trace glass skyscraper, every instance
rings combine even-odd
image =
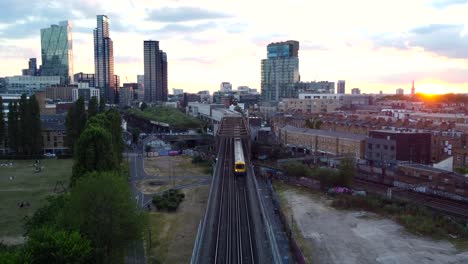
[[[115,100],[118,87],[115,87],[116,83],[114,75],[114,68],[113,45],[112,39],[110,38],[109,31],[109,20],[107,16],[103,15],[97,15],[97,26],[94,30],[94,49],[95,71],[95,82],[96,88],[100,89],[101,97],[109,103],[115,103]]]
[[[298,41],[289,40],[285,42],[270,43],[267,47],[267,59],[263,59],[261,63],[261,91],[262,101],[267,102],[277,102],[282,98],[288,98],[297,97],[297,90],[295,86],[296,82],[300,81],[299,70],[299,60],[298,55],[299,45]]]
[[[149,41],[144,41],[144,100],[147,102],[156,102],[167,101],[168,88],[167,87],[168,80],[167,79],[167,54],[159,49],[159,42],[157,41],[147,40]]]
[[[42,59],[41,76],[60,76],[62,84],[68,84],[73,82],[73,60],[72,37],[72,25],[70,21],[62,21],[57,25],[52,25],[48,28],[41,29],[41,51]]]

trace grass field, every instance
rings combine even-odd
[[[46,197],[54,193],[57,182],[61,181],[65,187],[68,187],[69,179],[71,175],[72,160],[47,159],[41,161],[41,165],[45,168],[40,173],[34,173],[33,164],[34,160],[20,160],[8,161],[8,163],[12,162],[14,166],[0,166],[0,242],[9,243],[19,243],[23,234],[23,226],[25,217],[30,216],[40,207],[44,204]],[[17,204],[21,202],[28,202],[31,206],[20,208]],[[57,191],[62,191],[62,186],[57,186]],[[7,161],[0,161],[1,164]]]
[[[146,236],[146,244],[149,248],[148,253],[148,263],[188,263],[190,260],[195,239],[199,223],[203,216],[208,196],[209,186],[204,186],[184,190],[185,198],[176,212],[151,212],[149,216],[149,222],[151,233],[151,246],[149,243],[149,235]]]
[[[144,164],[145,170],[148,174],[156,176],[170,176],[172,171],[174,176],[202,176],[211,175],[211,169],[205,166],[198,164],[192,164],[192,157],[188,156],[180,156],[167,156],[151,157],[145,158]]]

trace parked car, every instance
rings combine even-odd
[[[49,158],[55,158],[56,156],[56,154],[52,153],[46,153],[45,152],[44,157]]]

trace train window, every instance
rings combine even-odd
[[[237,169],[244,169],[244,165],[242,164],[236,164],[235,167]]]

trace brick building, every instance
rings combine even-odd
[[[304,149],[314,153],[320,153],[329,154],[335,156],[350,154],[357,158],[363,158],[365,151],[365,143],[366,137],[362,135],[347,133],[335,132],[315,129],[299,128],[288,125],[280,129],[279,140],[282,145],[288,147]]]
[[[66,134],[65,121],[65,115],[64,114],[60,115],[41,115],[41,126],[43,141],[43,153],[54,153],[58,155],[65,154],[69,154],[69,148],[65,146],[65,138]]]
[[[407,132],[397,131],[376,130],[372,131],[369,131],[366,148],[366,159],[371,162],[371,165],[379,167],[384,166],[394,166],[400,161],[407,161],[425,164],[429,164],[431,160],[431,134],[422,132]]]
[[[464,134],[462,138],[460,146],[456,148],[454,148],[453,153],[453,158],[454,156],[453,163],[453,168],[468,168],[468,134]]]
[[[289,112],[312,113],[323,113],[332,112],[341,107],[342,105],[341,101],[334,99],[305,99],[289,98],[285,98],[281,100],[278,106],[278,110],[284,112]]]

